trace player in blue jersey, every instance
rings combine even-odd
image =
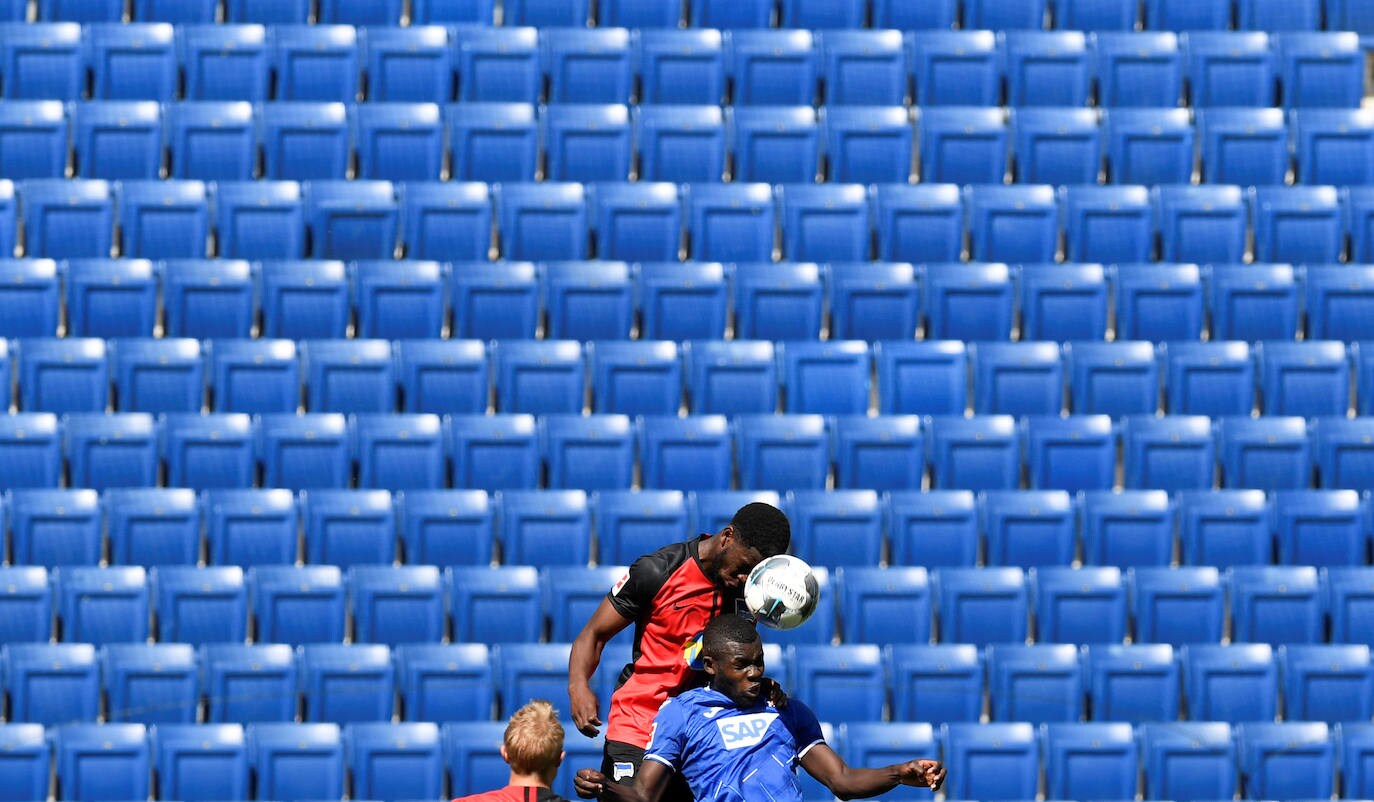
[[[665,702],[656,716],[637,782],[633,786],[610,782],[600,771],[585,768],[577,772],[575,783],[579,796],[617,802],[657,802],[674,772],[679,772],[689,785],[697,802],[802,802],[802,792],[795,775],[798,764],[841,799],[872,797],[902,785],[938,789],[945,777],[945,768],[935,760],[913,760],[881,768],[851,768],[824,742],[820,726],[813,712],[799,700],[790,699],[780,708],[769,702],[763,692],[764,663],[761,639],[752,620],[732,613],[713,618],[703,633],[703,667],[710,680],[710,686],[689,690]]]

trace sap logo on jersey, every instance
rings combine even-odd
[[[778,713],[759,713],[728,718],[716,722],[726,749],[729,750],[757,745],[772,722],[778,717]]]

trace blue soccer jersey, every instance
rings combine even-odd
[[[666,701],[657,714],[645,759],[657,761],[683,774],[697,802],[802,802],[802,792],[796,777],[800,759],[810,749],[824,740],[817,717],[807,706],[792,698],[782,710],[762,699],[751,707],[741,708],[723,694],[708,687],[692,689]]]

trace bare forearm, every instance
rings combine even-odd
[[[589,688],[590,680],[599,665],[604,643],[598,641],[594,634],[584,629],[572,643],[569,660],[569,687]]]
[[[838,797],[845,800],[872,797],[887,792],[900,784],[900,776],[901,763],[879,768],[846,767],[830,784],[830,790]]]

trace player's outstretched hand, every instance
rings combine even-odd
[[[917,787],[927,787],[933,790],[939,790],[946,776],[946,768],[939,761],[924,759],[918,759],[902,764],[900,784]]]
[[[574,723],[580,732],[588,737],[596,737],[599,732],[598,727],[603,724],[598,714],[598,701],[595,694],[586,686],[579,688],[569,687],[570,705],[570,712]]]
[[[578,770],[574,778],[574,784],[576,792],[579,797],[588,799],[595,798],[603,790],[605,782],[605,776],[599,771],[589,768]]]

